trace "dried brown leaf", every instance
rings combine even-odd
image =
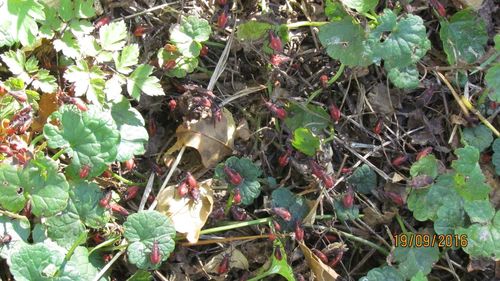
[[[315,255],[312,252],[303,242],[300,242],[299,245],[305,257],[308,264],[315,275],[315,280],[322,281],[331,281],[335,280],[340,276],[335,272],[336,271],[327,265],[326,265]]]

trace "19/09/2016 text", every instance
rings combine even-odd
[[[407,234],[403,233],[401,234],[394,235],[395,245],[397,247],[445,247],[449,248],[454,247],[466,247],[468,244],[467,235],[464,234],[460,235],[446,234],[442,235],[432,234],[423,234],[419,233],[415,234]]]

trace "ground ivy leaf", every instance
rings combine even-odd
[[[484,20],[479,17],[470,9],[465,9],[454,14],[448,21],[444,20],[440,22],[441,27],[440,32],[440,37],[443,44],[443,48],[447,56],[450,65],[454,65],[458,63],[475,63],[484,53],[484,48],[487,42],[488,37]]]
[[[101,258],[96,256],[96,253],[89,254],[88,250],[84,247],[77,247],[73,253],[71,257],[64,267],[60,274],[62,281],[71,280],[79,281],[83,281],[92,280],[103,266]],[[99,279],[103,281],[106,280],[103,276],[103,278]]]
[[[180,24],[173,25],[170,29],[170,37],[171,41],[175,44],[181,54],[186,57],[198,57],[202,46],[201,43],[209,39],[211,32],[210,24],[204,19],[199,18],[195,16],[182,17]]]
[[[494,142],[492,146],[493,152],[494,152],[492,156],[492,162],[495,167],[496,174],[499,175],[500,175],[500,138],[497,138]]]
[[[223,163],[218,164],[215,169],[215,173],[214,177],[218,179],[222,179],[226,181],[230,190],[237,188],[239,189],[241,196],[241,204],[245,205],[249,205],[253,203],[254,199],[260,195],[261,187],[258,179],[262,173],[259,167],[254,164],[249,158],[240,158],[232,156]],[[223,170],[226,165],[234,170],[240,174],[243,180],[237,187],[231,184]]]
[[[88,64],[85,60],[79,60],[76,65],[69,66],[64,74],[64,78],[69,82],[75,83],[75,95],[78,96],[86,95],[87,99],[94,104],[98,105],[104,102],[104,92],[103,92],[105,84],[104,73],[99,67],[95,65],[90,68]]]
[[[455,173],[453,178],[454,182],[454,187],[457,192],[467,201],[474,200],[478,200],[487,199],[491,188],[486,182],[486,178],[482,173],[481,169],[477,163],[476,164],[477,166],[468,174]]]
[[[455,169],[458,173],[467,175],[473,172],[478,166],[479,154],[479,150],[472,146],[466,146],[455,150],[455,154],[457,155],[458,159],[453,161],[451,166]]]
[[[305,128],[298,128],[294,130],[293,137],[292,146],[299,151],[309,156],[314,156],[319,148],[320,144],[319,138],[312,133],[309,129]]]
[[[321,43],[326,49],[329,56],[340,61],[347,66],[367,66],[373,62],[373,56],[372,51],[366,40],[366,35],[362,27],[358,24],[353,22],[353,18],[348,16],[339,21],[329,23],[320,27],[318,35]]]
[[[60,125],[56,126],[49,122],[44,127],[44,134],[48,141],[49,148],[66,148],[66,152],[72,157],[72,162],[67,168],[73,177],[77,176],[80,170],[84,165],[88,165],[91,169],[88,177],[94,177],[99,175],[106,169],[108,165],[115,161],[117,153],[117,148],[120,140],[120,136],[113,121],[107,115],[100,112],[93,108],[88,111],[82,112],[78,110],[75,106],[62,106],[50,116],[50,120],[59,120]]]
[[[438,210],[436,214],[437,218],[434,223],[434,229],[437,234],[446,235],[452,235],[455,229],[464,225],[464,215],[463,204],[461,200],[445,200],[442,205]]]
[[[129,262],[141,269],[152,269],[157,268],[161,265],[161,261],[157,266],[150,263],[150,254],[154,241],[157,241],[161,255],[161,260],[164,261],[168,259],[171,252],[174,250],[175,244],[174,240],[176,233],[175,229],[168,218],[162,214],[156,211],[143,211],[130,215],[127,220],[123,225],[125,230],[124,235],[129,243],[127,250]]]
[[[142,116],[135,108],[131,107],[130,103],[127,99],[123,99],[119,102],[113,103],[111,107],[111,115],[117,126],[117,128],[120,133],[120,142],[118,148],[118,152],[116,159],[121,162],[131,159],[136,155],[142,155],[145,151],[145,145],[147,144],[149,137],[147,130],[145,128],[145,122]]]
[[[10,0],[3,2],[6,6],[8,12],[5,16],[7,21],[10,21],[10,31],[14,38],[21,42],[22,45],[26,46],[30,46],[34,44],[36,40],[36,36],[38,33],[38,28],[37,21],[43,21],[45,18],[43,7],[38,1],[30,0],[19,1],[17,0]]]
[[[393,253],[395,261],[399,263],[398,267],[399,271],[405,278],[409,279],[420,271],[426,274],[430,273],[432,269],[433,264],[439,260],[439,251],[438,247],[396,247]],[[411,235],[416,235],[414,234],[408,234]]]
[[[279,223],[283,230],[292,231],[294,230],[297,222],[301,223],[302,221],[309,212],[309,208],[307,204],[305,199],[301,196],[296,195],[292,193],[289,189],[281,187],[277,189],[272,192],[272,207],[280,207],[284,208],[288,210],[292,216],[292,218],[290,221],[286,221],[281,218],[277,216],[275,219]]]
[[[57,270],[62,264],[64,260],[64,251],[54,244],[37,243],[32,245],[27,244],[22,247],[12,255],[11,260],[10,272],[17,281],[29,281],[36,280],[40,281],[47,280],[57,280],[54,276]]]
[[[367,165],[363,164],[362,166],[357,168],[354,172],[347,180],[347,182],[355,187],[357,191],[366,194],[370,194],[372,189],[374,189],[377,185],[377,177],[374,171]]]
[[[350,220],[354,220],[359,217],[359,207],[358,205],[354,205],[350,208],[346,208],[342,202],[342,200],[336,200],[335,199],[334,204],[335,213],[338,219],[343,222]]]
[[[21,184],[22,173],[21,169],[9,164],[5,164],[1,163],[0,166],[0,205],[5,209],[12,212],[16,213],[23,209],[25,204],[27,200],[24,195],[23,188]]]
[[[419,84],[419,73],[415,65],[407,65],[409,66],[391,68],[388,73],[388,77],[393,84],[398,88],[411,89],[417,88]]]
[[[153,66],[142,64],[137,67],[127,80],[127,90],[130,95],[137,100],[141,99],[140,98],[140,93],[143,92],[147,95],[151,96],[155,96],[164,95],[163,90],[159,82],[159,79],[153,76],[150,76],[153,70]]]
[[[464,145],[470,145],[475,147],[481,152],[488,148],[493,141],[493,136],[492,131],[482,124],[478,124],[477,126],[464,128],[462,138],[461,140]]]
[[[428,280],[425,274],[420,271],[412,277],[410,281],[428,281]]]
[[[398,21],[395,13],[391,10],[385,9],[383,14],[379,18],[380,23],[369,35],[373,48],[374,56],[384,59],[385,68],[389,70],[396,67],[401,68],[414,64],[425,55],[430,48],[431,44],[427,37],[425,27],[421,17],[409,14]]]
[[[114,53],[114,60],[116,68],[117,71],[123,74],[129,74],[133,70],[129,67],[136,65],[138,62],[139,52],[139,48],[138,44],[132,44],[124,47],[121,53]]]
[[[87,226],[93,228],[99,228],[104,226],[109,221],[110,217],[109,212],[99,204],[99,200],[103,197],[103,193],[101,189],[98,185],[92,182],[82,181],[74,183],[74,188],[70,192],[70,201],[79,217],[82,222]]]
[[[73,206],[70,206],[64,213],[53,216],[48,218],[45,224],[47,229],[47,233],[48,237],[54,241],[59,245],[64,248],[69,249],[82,234],[86,233],[86,228],[80,220],[78,214],[75,213]],[[68,211],[69,208],[73,211]]]
[[[386,266],[382,267],[374,268],[369,271],[366,276],[359,279],[359,281],[404,281],[405,279],[401,273],[393,267],[389,266]]]
[[[258,40],[264,37],[267,33],[273,26],[269,23],[265,22],[253,21],[248,21],[248,22],[238,25],[238,29],[236,33],[236,37],[241,41],[253,41]]]
[[[117,51],[121,50],[124,46],[126,42],[125,40],[127,36],[127,29],[124,21],[122,19],[121,21],[113,22],[103,26],[99,30],[99,34],[100,44],[103,50],[112,51]]]
[[[500,103],[500,64],[497,63],[487,70],[485,77],[486,83],[487,84],[490,91],[489,98],[493,101]]]
[[[0,234],[2,237],[6,234],[11,235],[11,241],[8,243],[0,243],[0,257],[6,259],[8,264],[10,264],[10,258],[14,252],[18,251],[19,248],[27,243],[27,240],[30,235],[30,222],[27,220],[12,219],[6,216],[0,215]]]
[[[378,2],[378,0],[341,0],[342,3],[346,6],[359,12],[360,13],[365,13],[372,10],[377,6]]]
[[[319,134],[331,124],[331,119],[329,115],[326,110],[321,107],[310,104],[307,107],[300,104],[293,104],[287,108],[288,115],[285,121],[286,126],[292,131],[302,127],[311,130],[311,132],[315,134]]]
[[[495,210],[489,201],[490,200],[475,200],[473,201],[466,201],[464,207],[465,210],[470,218],[471,222],[483,223],[487,223],[493,218],[495,214]]]
[[[464,251],[473,257],[479,257],[496,258],[500,257],[500,212],[497,211],[493,220],[489,223],[484,225],[475,223],[470,226],[466,228],[458,228],[455,232],[455,234],[460,235],[466,235],[467,246],[463,248]]]
[[[434,155],[430,154],[418,160],[417,162],[413,163],[410,169],[410,174],[412,177],[416,177],[422,175],[426,175],[432,177],[434,180],[438,175],[438,163]]]
[[[147,271],[143,270],[138,270],[131,276],[126,280],[129,281],[152,281],[153,279],[153,277],[151,273]]]

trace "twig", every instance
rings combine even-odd
[[[464,97],[466,96],[462,96],[461,98],[464,105],[478,117],[482,123],[492,131],[496,136],[496,137],[500,137],[500,132],[485,118],[482,115],[478,110],[474,108],[470,102]]]
[[[469,116],[469,112],[467,108],[463,103],[460,97],[452,86],[449,82],[444,75],[439,72],[436,71],[437,76],[444,82],[451,92],[461,109],[466,116]]]
[[[0,214],[15,219],[23,220],[27,220],[29,219],[25,216],[20,215],[15,213],[13,213],[9,211],[4,210],[0,210]]]
[[[246,240],[267,239],[272,235],[268,234],[263,234],[261,235],[246,236],[234,237],[227,237],[220,239],[199,240],[198,242],[194,243],[186,242],[182,242],[178,244],[181,246],[197,246],[213,244],[220,243],[226,243],[235,241]]]
[[[141,199],[140,206],[139,204],[138,212],[142,211],[143,210],[153,186],[154,181],[154,177],[155,173],[153,172],[151,172],[150,176],[147,183],[145,190]]]
[[[244,89],[239,91],[231,96],[227,98],[221,102],[220,107],[224,107],[227,104],[235,100],[253,93],[263,90],[267,89],[266,85],[259,85],[259,86],[247,88]]]
[[[119,257],[125,253],[126,249],[122,249],[104,266],[94,278],[92,281],[99,281],[99,280],[116,261]],[[125,244],[125,240],[123,240],[121,244]]]

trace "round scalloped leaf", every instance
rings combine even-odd
[[[315,134],[319,134],[331,124],[331,119],[327,112],[326,112],[324,108],[314,105],[310,104],[305,107],[299,104],[293,104],[287,108],[288,115],[285,121],[286,126],[292,131],[294,131],[299,128],[302,127],[312,130],[310,131]]]
[[[301,222],[309,212],[309,207],[307,204],[305,199],[301,196],[296,195],[286,188],[281,187],[277,189],[272,192],[272,207],[282,207],[286,209],[291,213],[292,219],[288,222],[277,216],[276,219],[281,226],[283,230],[287,230],[292,231],[294,230],[297,222]]]
[[[254,21],[252,20],[238,25],[238,28],[236,33],[236,37],[241,41],[253,41],[258,40],[262,38],[266,35],[268,30],[269,30],[274,26],[269,23],[265,22]]]
[[[500,256],[500,212],[497,211],[494,218],[492,222],[484,225],[478,224],[477,223],[473,224],[467,228],[458,228],[455,232],[455,234],[460,235],[467,235],[467,246],[463,248],[464,251],[473,257],[485,257],[490,258],[492,257],[498,259]]]
[[[335,200],[334,203],[335,215],[336,213],[337,218],[343,222],[347,221],[348,220],[353,220],[357,218],[359,218],[359,207],[358,205],[354,205],[350,208],[345,208],[345,207],[342,202],[342,200]]]
[[[493,152],[494,152],[492,156],[492,162],[495,167],[495,171],[497,175],[500,175],[500,138],[497,138],[494,142],[492,146]]]
[[[323,25],[319,29],[319,39],[321,43],[326,49],[328,55],[333,58],[339,60],[344,64],[348,66],[366,66],[372,63],[373,59],[373,54],[366,40],[366,34],[362,27],[358,24],[353,22],[353,17],[345,17],[344,19]]]
[[[363,164],[362,166],[357,168],[354,172],[347,180],[347,182],[355,187],[357,191],[366,194],[370,194],[372,189],[374,189],[377,185],[377,177],[374,171],[367,165]]]
[[[436,214],[437,218],[434,223],[434,229],[437,234],[446,235],[452,235],[455,229],[464,225],[465,219],[464,213],[463,204],[462,200],[445,200],[442,205],[438,210]]]
[[[345,6],[355,10],[359,12],[360,13],[365,13],[372,10],[377,6],[378,2],[378,0],[341,0],[341,1]]]
[[[308,128],[297,128],[293,133],[292,146],[299,151],[309,156],[314,156],[319,148],[320,144],[319,138],[312,133]]]
[[[405,279],[400,272],[393,267],[389,266],[385,266],[383,267],[375,268],[370,270],[365,277],[360,278],[359,281],[404,281]]]
[[[238,188],[240,192],[242,201],[241,200],[241,204],[245,205],[249,205],[253,203],[254,199],[260,195],[261,187],[258,179],[261,174],[260,168],[253,163],[249,158],[240,158],[233,156],[224,161],[226,163],[221,163],[216,167],[215,172],[215,178],[225,180],[228,184],[229,189],[233,189]],[[237,187],[231,184],[223,170],[225,165],[226,165],[233,169],[240,174],[243,180]]]
[[[486,82],[490,91],[489,98],[494,101],[498,103],[500,103],[500,64],[497,63],[487,70],[485,77]],[[497,35],[495,38],[500,36]],[[498,47],[497,44],[496,47]]]
[[[410,169],[410,175],[415,178],[416,177],[422,175],[426,175],[432,177],[434,180],[438,175],[438,164],[437,160],[433,154],[430,154],[418,160],[417,162],[413,163]]]
[[[461,140],[464,145],[470,145],[476,148],[481,152],[488,148],[493,141],[493,136],[492,131],[482,124],[480,124],[473,127],[464,128],[462,138]]]
[[[169,218],[162,214],[156,211],[144,211],[130,215],[124,225],[125,230],[124,235],[129,243],[127,251],[130,263],[134,264],[141,269],[157,269],[162,264],[153,265],[150,261],[150,256],[153,244],[157,240],[161,255],[161,261],[167,260],[171,252],[174,250],[175,244],[174,240],[176,233],[175,229],[171,223]]]
[[[130,102],[123,98],[121,101],[112,105],[111,110],[111,115],[120,133],[120,141],[117,154],[116,159],[121,162],[131,159],[136,155],[142,155],[145,151],[145,146],[149,138],[148,132],[145,128],[145,122],[142,116],[135,108],[131,107]]]
[[[409,279],[420,271],[426,274],[430,273],[432,269],[433,264],[439,260],[439,251],[438,247],[396,247],[393,253],[395,261],[399,263],[398,267],[399,271],[405,278]],[[411,235],[416,235],[414,234],[408,234]]]
[[[79,111],[74,105],[65,105],[51,115],[49,121],[53,121],[58,120],[59,125],[55,125],[51,122],[47,122],[43,131],[46,138],[47,138],[49,147],[54,148],[66,148],[66,152],[72,157],[72,162],[67,168],[70,175],[75,178],[78,178],[79,172],[84,166],[90,166],[90,171],[87,178],[91,178],[100,175],[107,167],[110,164],[116,160],[117,152],[117,148],[120,141],[120,135],[113,121],[108,114],[101,113],[95,107],[85,112]]]
[[[472,146],[465,146],[454,151],[458,159],[453,161],[451,166],[460,174],[470,174],[478,166],[479,154],[480,154],[478,149]]]
[[[471,222],[483,223],[487,223],[493,218],[495,214],[495,210],[489,201],[490,200],[475,200],[473,201],[466,201],[464,207],[465,210],[470,218]]]
[[[28,281],[37,280],[41,281],[46,280],[56,280],[54,276],[61,265],[63,264],[65,252],[52,242],[52,244],[39,243],[35,244],[27,244],[22,247],[12,255],[11,260],[10,271],[16,281]]]
[[[202,47],[201,43],[209,39],[211,32],[211,28],[209,23],[205,19],[199,18],[195,16],[182,17],[180,24],[176,24],[171,27],[170,32],[170,38],[172,42],[176,45],[179,51],[183,56],[188,57],[198,57],[200,53]]]
[[[10,265],[10,258],[14,252],[18,251],[18,248],[26,244],[27,240],[30,235],[30,223],[28,220],[24,220],[12,219],[6,216],[0,215],[0,236],[7,234],[11,236],[11,241],[8,243],[4,243],[0,244],[0,257],[6,259]]]
[[[16,213],[23,209],[27,200],[24,195],[23,190],[21,185],[22,171],[21,169],[9,164],[0,164],[0,206],[5,209],[12,212]]]
[[[79,247],[76,248],[71,257],[64,267],[60,274],[61,278],[57,281],[83,281],[92,280],[98,273],[103,266],[102,258],[99,256],[98,252],[93,252],[90,256],[88,250],[84,247]],[[100,280],[107,280],[103,276]]]
[[[415,65],[409,65],[404,67],[395,67],[390,69],[388,73],[388,77],[390,80],[396,87],[406,89],[413,89],[418,87],[419,83],[419,73]]]
[[[419,271],[419,272],[412,277],[410,281],[428,281],[428,280],[426,276],[426,275]]]
[[[67,249],[71,248],[74,243],[78,240],[82,234],[85,239],[80,241],[82,245],[86,238],[86,230],[85,225],[81,222],[79,217],[77,213],[75,213],[74,208],[68,206],[68,209],[73,209],[71,212],[67,210],[60,214],[51,217],[46,220],[45,224],[47,231],[47,236],[54,241],[59,245]]]

